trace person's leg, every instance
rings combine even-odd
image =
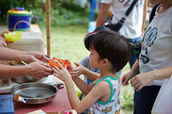
[[[160,88],[160,86],[145,86],[147,87],[143,87],[140,91],[138,91],[135,104],[134,109],[134,113],[132,114],[151,114],[151,111],[155,100]]]

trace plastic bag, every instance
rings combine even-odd
[[[169,79],[165,79],[163,82],[159,92],[155,101],[151,112],[153,113],[151,114],[172,114],[172,74],[171,77]]]

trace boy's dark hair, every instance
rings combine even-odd
[[[89,47],[95,49],[98,53],[101,59],[107,58],[111,63],[113,67],[116,72],[120,71],[127,63],[129,60],[131,53],[130,45],[129,44],[125,37],[116,32],[109,30],[104,30],[97,33],[90,38]]]

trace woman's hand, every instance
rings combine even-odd
[[[9,31],[5,31],[5,32],[0,33],[0,47],[7,47],[7,44],[5,43],[10,43],[12,42],[7,42],[5,38],[4,33],[9,33]]]
[[[0,47],[7,47],[7,45],[5,41],[6,40],[1,37],[0,38]]]
[[[51,75],[53,72],[52,68],[47,64],[42,62],[33,62],[25,66],[29,68],[25,70],[28,70],[28,75],[30,76],[39,78],[46,77],[49,75]]]
[[[155,78],[154,74],[150,72],[146,72],[148,73],[142,73],[137,75],[130,80],[131,85],[133,86],[136,91],[139,91],[140,90],[145,86],[151,83]]]
[[[24,52],[24,54],[21,54],[24,56],[20,56],[20,60],[31,62],[48,62],[50,59],[43,54],[42,52],[34,51],[30,51],[28,52]],[[22,57],[22,58],[21,59],[21,57]]]

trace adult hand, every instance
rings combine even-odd
[[[5,39],[4,33],[9,33],[8,29],[7,31],[0,33],[0,37],[4,38]]]
[[[131,69],[128,73],[122,76],[122,81],[121,82],[123,86],[130,84],[128,82],[134,75],[134,73]]]
[[[41,52],[35,51],[31,51],[33,52],[28,52],[27,56],[26,54],[27,57],[26,58],[27,60],[26,61],[34,62],[39,61],[48,62],[50,59],[47,57]]]
[[[84,68],[81,64],[74,62],[74,63],[76,66],[76,68],[73,68],[72,71],[70,71],[71,76],[74,78],[80,76],[82,73],[83,75]]]
[[[66,83],[67,81],[71,80],[71,78],[70,74],[67,69],[66,67],[68,66],[65,66],[65,69],[57,60],[57,62],[60,67],[60,69],[54,65],[53,68],[54,74],[53,72],[54,76],[55,76],[62,80],[62,81]]]
[[[4,38],[0,37],[0,47],[7,47],[7,45]]]
[[[5,38],[4,33],[8,33],[10,31],[7,31],[0,33],[0,46],[3,47],[7,47],[6,41],[8,43]]]
[[[154,74],[150,73],[152,72],[148,72],[146,73],[142,73],[137,75],[130,80],[131,85],[133,86],[136,91],[139,91],[140,90],[145,86],[151,83],[154,79]]]
[[[33,62],[25,66],[29,68],[27,69],[29,73],[28,74],[29,76],[34,77],[42,78],[43,77],[47,77],[47,76],[52,74],[53,73],[52,69],[49,65],[42,62]]]

